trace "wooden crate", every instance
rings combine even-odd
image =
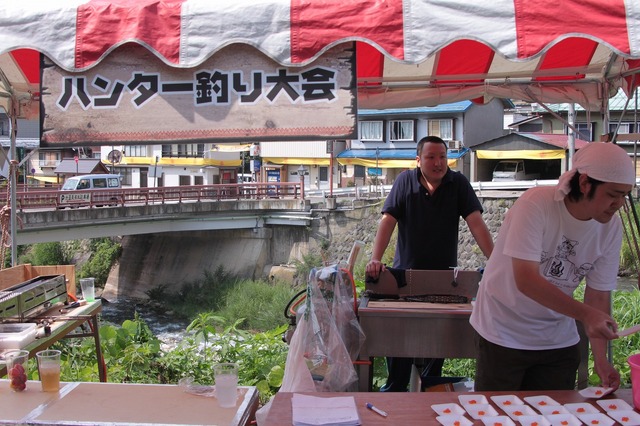
[[[67,293],[75,297],[76,293],[75,270],[75,265],[61,265],[39,266],[34,266],[30,264],[23,264],[8,268],[0,271],[0,291],[17,284],[30,280],[39,276],[64,275],[66,284]]]

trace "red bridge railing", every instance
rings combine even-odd
[[[20,211],[32,209],[56,209],[86,207],[92,208],[107,206],[129,206],[145,204],[195,202],[210,201],[264,199],[295,199],[303,197],[300,183],[282,182],[256,183],[224,184],[185,186],[135,188],[124,188],[118,189],[63,191],[56,189],[29,188],[16,192],[17,209]],[[7,205],[7,191],[0,191],[0,205]]]

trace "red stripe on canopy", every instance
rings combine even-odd
[[[40,54],[38,51],[30,49],[18,49],[10,52],[11,55],[29,84],[38,85],[40,82]]]
[[[579,38],[570,38],[564,40],[550,48],[542,59],[537,71],[544,71],[558,69],[577,67],[583,67],[589,64],[597,48],[598,43],[589,39]],[[539,76],[534,78],[535,81],[568,80],[578,80],[584,78],[585,74],[574,73],[574,74],[546,76]]]
[[[514,0],[518,47],[518,58],[529,58],[543,50],[547,44],[568,33],[582,33],[589,34],[615,46],[626,54],[630,54],[629,38],[626,28],[626,12],[624,0],[571,1],[557,0]]]
[[[625,78],[628,88],[629,92],[633,91],[635,88],[640,86],[640,74],[637,73]],[[633,70],[640,69],[640,62],[639,58],[634,60],[627,60],[628,69]]]
[[[450,44],[441,50],[438,54],[435,76],[437,80],[444,76],[477,75],[485,75],[488,71],[490,67],[495,53],[491,48],[479,42],[471,40],[460,40]],[[456,83],[463,82],[479,82],[483,79],[467,79],[446,79],[447,83],[452,82]]]
[[[360,42],[356,42],[356,71],[358,80],[369,78],[381,78],[383,74],[384,62],[384,55],[375,48],[366,43]],[[363,82],[358,84],[361,86],[380,85],[380,83],[367,83]]]
[[[79,6],[77,12],[76,59],[75,68],[82,68],[92,65],[99,60],[101,56],[113,46],[123,41],[130,40],[137,40],[145,43],[172,63],[179,64],[181,16],[181,7],[184,0],[177,0],[170,2],[159,2],[155,0],[91,0],[86,4]]]
[[[362,39],[369,39],[398,59],[404,59],[403,4],[402,0],[386,0],[383,7],[379,0],[367,0],[356,2],[341,0],[322,1],[312,0],[291,0],[291,61],[296,64],[309,59],[328,45],[343,38]]]

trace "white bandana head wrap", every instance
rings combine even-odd
[[[562,174],[556,187],[555,200],[562,200],[570,191],[570,181],[576,173],[585,174],[594,179],[604,182],[617,183],[635,185],[636,180],[633,162],[627,153],[624,149],[612,143],[592,142],[585,147],[578,150],[574,157],[572,169]]]

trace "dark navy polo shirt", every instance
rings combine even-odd
[[[419,167],[401,173],[395,181],[381,211],[390,214],[398,221],[398,237],[394,262],[394,268],[444,270],[457,266],[458,227],[460,217],[464,218],[475,211],[483,211],[482,206],[468,180],[463,174],[448,169],[439,187],[431,195],[419,182]]]

